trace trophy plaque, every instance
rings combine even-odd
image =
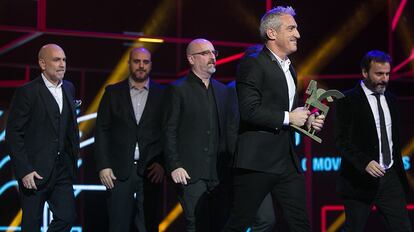
[[[304,106],[305,109],[312,110],[316,109],[322,115],[328,116],[329,107],[322,102],[324,101],[333,102],[333,98],[338,99],[345,97],[340,91],[336,90],[326,90],[317,88],[317,81],[311,80],[307,88],[306,93],[308,96]],[[315,130],[311,127],[307,130],[297,126],[290,125],[300,132],[316,141],[316,142],[321,143],[322,139],[317,136]]]

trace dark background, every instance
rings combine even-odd
[[[186,44],[192,39],[201,37],[211,40],[220,54],[219,59],[242,53],[247,46],[261,42],[258,33],[259,20],[269,6],[282,5],[292,5],[296,10],[301,38],[298,43],[298,51],[290,57],[299,75],[299,92],[303,95],[303,89],[310,79],[317,80],[319,87],[343,91],[356,85],[360,78],[359,60],[368,50],[377,49],[389,52],[394,58],[394,68],[408,59],[414,48],[413,22],[414,0],[358,0],[336,1],[325,0],[303,1],[229,0],[127,0],[110,1],[106,0],[73,0],[69,1],[49,0],[0,0],[0,231],[6,231],[5,226],[10,226],[20,209],[16,187],[6,188],[14,179],[10,164],[7,160],[3,134],[10,101],[15,88],[38,76],[37,53],[41,46],[48,43],[57,43],[64,49],[67,57],[67,71],[65,78],[73,82],[77,88],[77,98],[83,101],[79,114],[83,115],[94,112],[93,102],[114,71],[119,71],[118,64],[131,45],[144,46],[153,52],[153,68],[152,77],[155,81],[166,84],[179,78],[188,67],[184,56]],[[342,204],[335,191],[336,170],[330,169],[330,162],[339,156],[333,145],[332,115],[330,111],[324,131],[320,135],[324,141],[321,145],[301,138],[297,153],[303,157],[312,156],[319,170],[307,170],[309,205],[314,231],[335,231],[340,229],[342,211],[327,211],[326,217],[320,217],[325,206],[338,206]],[[401,140],[411,185],[414,189],[412,160],[414,123],[412,119],[414,100],[414,62],[410,61],[392,73],[389,89],[398,97],[401,113]],[[105,231],[107,221],[104,200],[104,193],[99,191],[82,191],[77,198],[79,216],[76,225],[86,231]],[[94,151],[92,144],[83,148],[81,152],[82,164],[80,168],[81,175],[77,185],[99,185],[92,155]],[[238,60],[233,60],[218,66],[215,78],[225,83],[234,80]],[[161,212],[166,217],[177,203],[172,185],[166,181],[163,205]],[[372,214],[366,231],[382,231],[383,227],[377,214]],[[179,215],[165,231],[183,231],[183,217]],[[137,43],[135,36],[163,38],[165,43]],[[83,129],[82,142],[93,137],[94,120],[89,120],[89,129]],[[400,6],[402,14],[393,30],[392,23]],[[414,199],[412,191],[408,198],[409,204],[414,205]],[[282,220],[278,231],[285,231]],[[321,228],[321,222],[326,219],[326,228]],[[414,210],[410,210],[410,216],[414,221]],[[126,77],[122,75],[110,82]],[[81,129],[88,126],[81,124]]]

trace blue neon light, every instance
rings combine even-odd
[[[8,155],[4,157],[0,162],[0,170],[9,160],[10,162],[10,155],[9,157]]]
[[[13,181],[10,181],[3,185],[0,189],[0,196],[9,188],[16,186],[18,186],[18,182],[15,180],[11,180]]]
[[[301,142],[301,135],[299,133],[295,132],[295,146],[299,146]]]
[[[0,141],[6,140],[5,139],[5,130],[3,130],[0,134]]]
[[[341,157],[337,156],[339,157],[313,157],[312,160],[312,168],[313,172],[325,172],[338,171],[340,166],[341,161]],[[404,156],[402,157],[404,168],[407,172],[411,167],[410,160],[410,156]],[[301,161],[301,165],[303,170],[306,171],[307,169],[306,164],[307,160],[308,159],[304,158]]]
[[[0,226],[0,231],[21,231],[21,227],[20,226],[16,227],[4,226]],[[72,227],[71,232],[82,232],[82,227],[76,226],[78,227]],[[43,230],[45,229],[41,228],[42,231],[45,231]]]

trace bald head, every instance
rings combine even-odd
[[[210,45],[212,48],[213,46],[211,42],[207,40],[202,38],[198,38],[191,41],[188,45],[186,50],[186,54],[187,56],[195,53],[199,52],[200,48],[206,46]]]
[[[41,48],[38,53],[38,59],[44,59],[48,56],[49,56],[51,52],[55,51],[59,51],[63,52],[63,49],[59,46],[56,44],[47,44],[42,47]]]
[[[215,66],[216,62],[216,58],[217,52],[211,42],[205,39],[199,38],[190,42],[187,47],[186,52],[188,61],[191,66],[191,70],[200,78],[205,79],[209,79],[216,70]]]
[[[63,79],[66,69],[66,57],[64,52],[62,48],[55,44],[47,44],[42,47],[39,51],[38,56],[38,62],[44,76],[48,80],[53,84],[57,85]]]
[[[139,83],[144,84],[145,84],[149,76],[149,74],[152,68],[151,54],[146,48],[142,47],[138,47],[131,50],[129,58],[129,60],[130,78],[139,85]]]
[[[151,54],[150,51],[143,47],[136,47],[138,48],[133,48],[130,52],[129,56],[129,60],[131,60],[131,56],[132,57],[137,54],[140,53],[141,53],[145,54],[149,56],[149,58],[151,58]]]

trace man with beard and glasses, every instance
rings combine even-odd
[[[109,218],[109,232],[121,232],[132,231],[137,228],[139,232],[152,231],[158,231],[158,224],[153,218],[157,212],[157,205],[162,199],[148,200],[159,195],[157,188],[155,193],[144,194],[149,189],[162,182],[164,174],[164,170],[160,163],[162,159],[161,130],[164,104],[164,88],[151,80],[149,76],[152,67],[151,54],[147,49],[140,47],[131,50],[128,63],[130,74],[125,80],[107,87],[103,96],[99,107],[96,125],[96,138],[95,157],[100,180],[107,189],[107,203]],[[147,202],[153,210],[147,212]]]
[[[399,135],[399,115],[395,97],[386,91],[389,79],[391,62],[390,56],[383,52],[374,50],[367,53],[361,61],[361,67],[363,79],[356,87],[345,93],[346,97],[338,101],[336,105],[335,141],[342,157],[339,180],[337,187],[344,201],[346,219],[344,231],[363,231],[373,205],[377,207],[378,211],[383,217],[386,231],[411,231],[411,225],[406,208],[405,192],[408,188],[406,174],[403,168]]]
[[[220,189],[219,183],[226,170],[228,157],[227,135],[235,135],[229,128],[232,124],[232,111],[230,107],[230,97],[228,89],[225,85],[213,79],[212,75],[216,72],[216,60],[218,53],[210,41],[203,39],[195,39],[188,44],[186,52],[187,59],[191,67],[188,75],[171,86],[168,97],[169,101],[164,129],[166,165],[173,181],[177,184],[178,198],[184,211],[186,222],[186,231],[220,231],[220,225],[224,224],[226,208],[221,205],[216,197],[226,195],[218,193]]]

